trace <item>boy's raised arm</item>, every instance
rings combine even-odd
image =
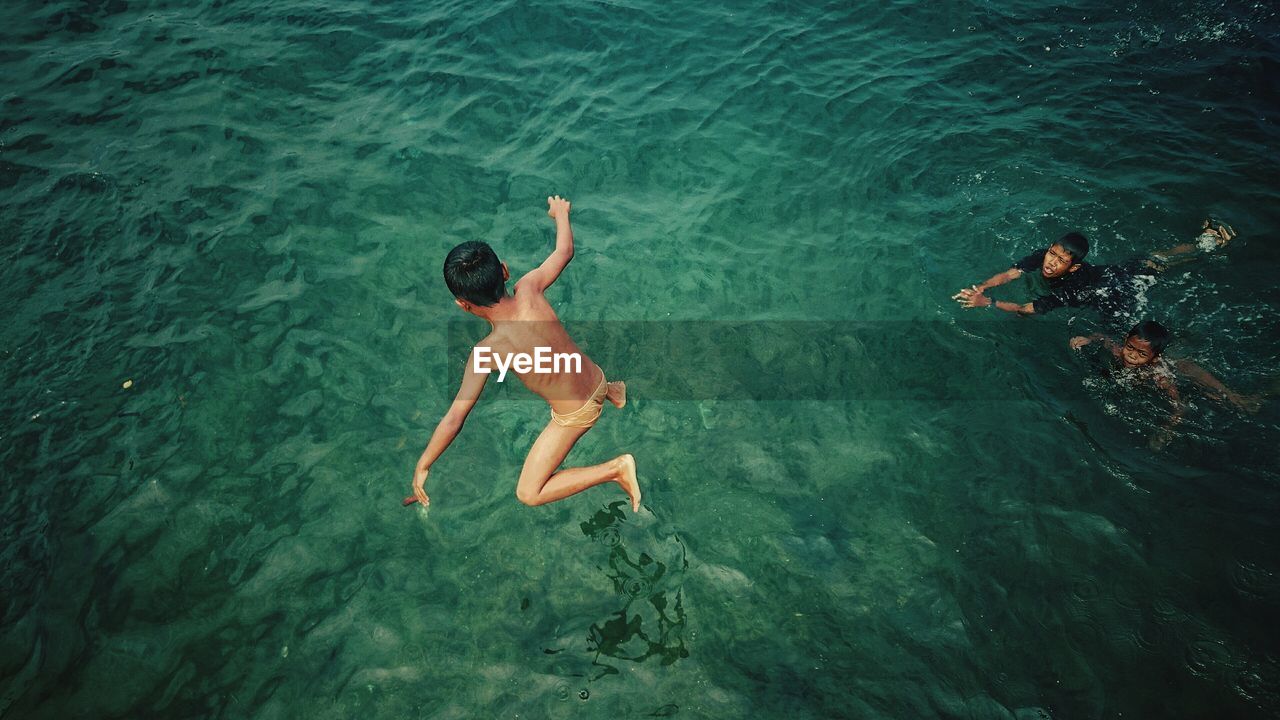
[[[424,484],[430,467],[443,453],[458,434],[479,397],[489,374],[477,371],[473,361],[474,351],[469,356],[461,385],[453,403],[438,424],[416,466],[412,486],[414,495],[410,498],[406,498],[406,504],[413,500],[429,506],[429,499],[424,490]]]
[[[543,291],[554,282],[573,257],[574,252],[572,231],[569,218],[570,202],[557,195],[548,198],[548,215],[555,220],[557,229],[555,249],[541,265],[527,274],[516,284],[517,292],[521,289],[527,289],[539,292]]]

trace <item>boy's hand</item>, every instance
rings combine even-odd
[[[1243,395],[1229,390],[1225,395],[1225,399],[1240,409],[1251,414],[1259,412],[1263,403],[1261,395]]]
[[[429,506],[429,499],[424,489],[424,484],[428,474],[428,470],[423,469],[415,472],[412,484],[414,498],[418,502],[425,506]]]
[[[984,295],[976,284],[970,288],[961,289],[957,294],[951,297],[963,307],[968,308],[985,307],[990,305],[992,301]]]
[[[570,212],[570,202],[559,195],[548,197],[548,215],[558,221],[562,219],[567,220]]]
[[[1149,448],[1154,451],[1161,451],[1166,448],[1174,437],[1173,432],[1169,427],[1163,427],[1151,435],[1148,444]]]
[[[1069,341],[1070,348],[1074,350],[1078,350],[1091,342],[1089,337],[1082,336],[1071,337]]]

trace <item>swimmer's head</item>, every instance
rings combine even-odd
[[[1145,321],[1132,328],[1125,339],[1120,355],[1123,364],[1128,367],[1137,367],[1149,365],[1158,359],[1170,340],[1171,336],[1168,330],[1158,322],[1152,321]]]
[[[506,264],[501,262],[488,244],[478,241],[469,241],[454,247],[447,256],[443,268],[444,279],[459,306],[465,311],[472,312],[475,306],[488,307],[497,303],[506,293],[505,282],[510,277]]]
[[[1052,279],[1061,277],[1080,268],[1080,264],[1089,251],[1089,244],[1086,238],[1080,233],[1072,232],[1063,236],[1046,251],[1042,263],[1042,274],[1045,278]]]

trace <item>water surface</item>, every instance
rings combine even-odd
[[[1188,388],[1188,418],[1163,452],[1147,445],[1169,408],[1157,394],[1100,383],[1098,359],[1066,349],[1067,337],[1095,328],[1087,312],[1024,320],[960,310],[948,297],[1073,228],[1088,234],[1099,262],[1118,262],[1192,238],[1206,213],[1230,221],[1242,234],[1233,246],[1163,276],[1144,306],[1178,336],[1174,348],[1245,393],[1269,389],[1277,371],[1277,17],[1269,5],[1219,2],[864,4],[476,3],[152,2],[9,2],[0,12],[0,222],[4,428],[0,432],[0,715],[7,717],[629,717],[948,718],[1273,717],[1280,709],[1277,404],[1248,416]],[[514,500],[515,477],[547,413],[520,388],[492,386],[430,479],[431,511],[400,509],[414,463],[453,391],[449,321],[459,317],[438,272],[445,252],[461,240],[489,240],[517,274],[539,262],[553,243],[544,198],[571,197],[579,253],[550,296],[564,317],[604,332],[622,322],[725,321],[854,328],[822,357],[832,392],[772,399],[790,335],[782,331],[716,361],[742,383],[719,395],[693,352],[663,356],[639,337],[585,348],[634,390],[625,412],[609,412],[569,459],[584,464],[628,450],[639,460],[647,510],[634,517],[604,488],[535,511]],[[1020,282],[993,295],[1026,298]]]

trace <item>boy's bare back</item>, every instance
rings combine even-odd
[[[507,355],[525,354],[532,355],[540,348],[548,348],[552,355],[573,355],[580,358],[580,364],[566,372],[519,372],[513,367],[511,373],[519,377],[527,388],[544,399],[556,412],[567,412],[581,406],[591,395],[599,380],[601,371],[581,350],[569,335],[540,288],[527,286],[517,282],[514,295],[515,307],[511,318],[495,325],[491,333],[476,345],[486,347],[491,353]]]
[[[545,297],[545,291],[558,277],[573,257],[573,235],[569,220],[570,203],[559,196],[548,197],[548,215],[556,222],[556,247],[546,260],[516,283],[513,295],[506,292],[509,271],[487,244],[477,241],[462,243],[450,252],[444,267],[445,280],[460,308],[489,322],[492,330],[471,352],[457,396],[435,429],[415,469],[411,495],[404,502],[430,504],[424,486],[430,468],[457,436],[493,370],[488,361],[498,359],[498,381],[503,381],[509,369],[551,406],[551,420],[531,447],[517,484],[516,495],[525,504],[542,506],[606,482],[615,482],[628,494],[633,510],[639,511],[641,496],[634,456],[625,453],[598,465],[560,469],[565,458],[579,438],[595,424],[606,401],[621,409],[626,403],[626,383],[607,380],[602,369],[585,356],[567,332]],[[554,359],[550,366],[529,359],[548,356]]]

